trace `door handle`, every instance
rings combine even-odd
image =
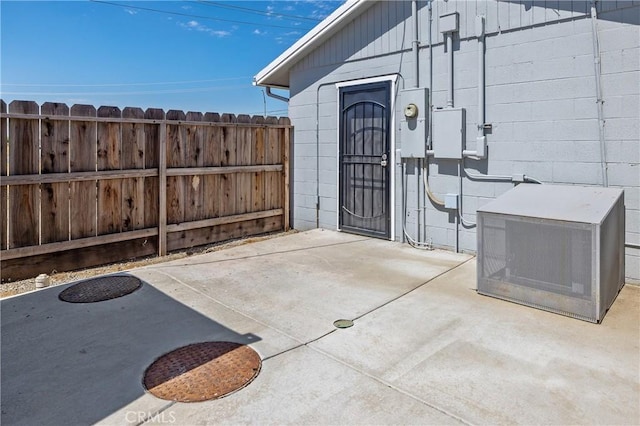
[[[386,167],[387,165],[387,155],[385,152],[383,155],[382,153],[380,165],[383,167]]]

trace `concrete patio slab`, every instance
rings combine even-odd
[[[354,370],[348,366],[330,359],[307,347],[301,347],[265,361],[261,373],[251,385],[241,391],[220,400],[205,402],[201,404],[175,404],[168,410],[182,424],[194,425],[205,424],[350,424],[394,424],[403,423],[440,424],[460,424],[456,420],[408,396]],[[168,414],[152,420],[151,424],[163,424]]]
[[[312,340],[334,329],[332,323],[338,318],[355,318],[408,291],[472,257],[443,251],[418,251],[406,245],[334,232],[318,230],[307,233],[282,237],[265,244],[251,244],[232,249],[153,266],[137,271],[136,275],[146,279],[150,270],[160,273],[223,305],[238,309],[253,319],[269,325],[302,342]]]
[[[420,251],[401,244],[318,229],[130,271],[145,282],[141,289],[123,298],[92,304],[67,304],[56,297],[67,285],[1,300],[2,354],[1,400],[3,424],[239,424],[386,424],[519,423],[640,424],[640,288],[626,286],[601,324],[597,325],[482,296],[475,293],[475,260],[468,255],[439,251]],[[262,371],[248,387],[219,400],[196,403],[176,403],[153,398],[142,386],[143,372],[154,359],[182,345],[209,340],[227,340],[251,345],[263,359]],[[355,319],[354,327],[338,330],[331,324],[338,318]]]
[[[472,424],[638,424],[640,420],[640,288],[625,287],[602,324],[594,324],[478,295],[474,291],[475,262],[469,262],[453,270],[391,304],[364,317],[351,328],[340,333],[333,333],[309,346],[381,381],[427,401],[444,411],[454,413]]]

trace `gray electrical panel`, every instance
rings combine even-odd
[[[426,152],[426,140],[428,121],[428,88],[416,88],[414,89],[401,90],[399,98],[401,110],[400,128],[401,150],[401,156],[404,158],[425,158]]]
[[[447,108],[434,110],[432,115],[433,119],[432,128],[432,147],[434,154],[434,158],[447,159],[462,159],[463,143],[465,136],[464,127],[465,129],[465,110],[462,108]]]

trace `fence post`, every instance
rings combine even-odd
[[[160,133],[159,137],[160,141],[159,148],[159,163],[158,170],[159,176],[158,193],[159,207],[158,218],[159,222],[158,227],[158,255],[163,256],[167,254],[167,210],[166,206],[167,190],[167,160],[166,156],[167,148],[167,124],[165,118],[160,125]]]
[[[3,250],[7,249],[7,232],[8,216],[7,195],[8,191],[7,187],[3,186],[0,189],[0,249]],[[8,122],[8,118],[0,118],[0,173],[3,177],[7,175],[7,148],[8,138],[7,134]],[[4,100],[0,100],[0,113],[7,113],[7,106]]]

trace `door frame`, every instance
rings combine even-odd
[[[341,109],[340,88],[364,85],[372,83],[386,82],[390,82],[390,91],[389,95],[390,99],[389,148],[390,153],[389,156],[389,201],[390,225],[389,240],[394,241],[396,226],[395,221],[396,213],[395,208],[396,196],[395,183],[396,165],[395,138],[396,134],[395,127],[395,116],[396,98],[397,90],[396,86],[398,74],[394,74],[384,76],[354,80],[336,83],[336,97],[337,101],[336,112],[337,128],[336,133],[337,137],[336,150],[336,227],[338,231],[342,231],[340,224],[340,215],[341,211],[340,202],[340,142],[341,132],[340,125]]]

